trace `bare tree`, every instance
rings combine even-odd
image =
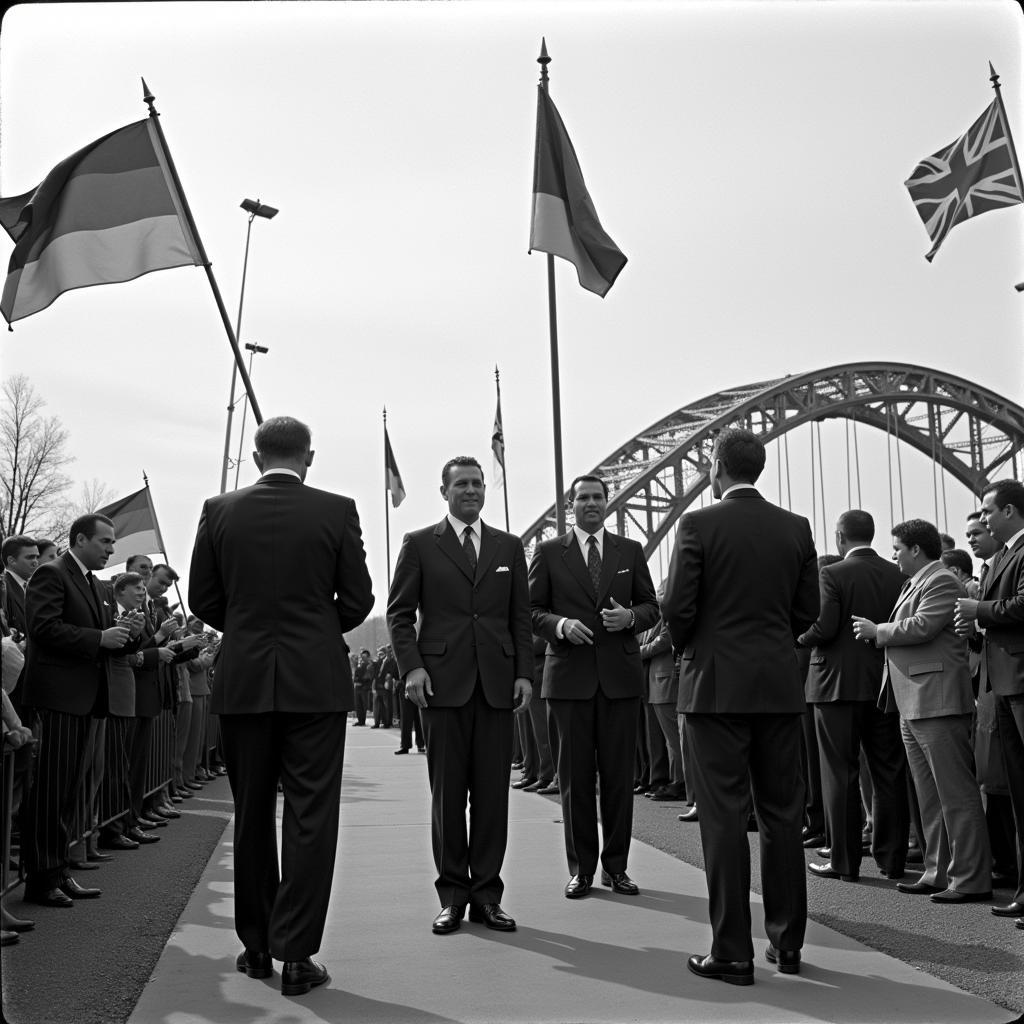
[[[82,484],[77,500],[66,498],[52,506],[47,516],[43,519],[37,535],[44,535],[57,541],[59,548],[66,547],[68,531],[77,517],[94,512],[112,502],[116,496],[105,483],[94,477],[92,481]]]
[[[19,374],[4,381],[0,393],[0,531],[5,535],[30,533],[45,524],[63,506],[71,480],[63,470],[74,460],[66,451],[68,433],[57,416],[44,416],[42,411],[46,404],[25,375]]]

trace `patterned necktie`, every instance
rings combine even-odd
[[[591,578],[595,594],[599,593],[600,582],[602,563],[595,536],[590,536],[587,541],[588,547],[588,557],[587,561],[588,571]]]
[[[470,565],[471,571],[475,574],[478,559],[472,538],[472,528],[467,526],[464,531],[463,538],[463,548]]]

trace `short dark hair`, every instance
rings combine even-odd
[[[853,509],[845,512],[840,515],[837,522],[837,528],[844,536],[848,540],[855,542],[871,543],[874,537],[875,525],[872,515],[866,511],[858,509]]]
[[[980,510],[976,510],[969,513],[966,518],[966,522],[976,521],[980,521],[982,517],[982,513]]]
[[[22,551],[31,547],[37,547],[36,541],[25,535],[8,536],[0,546],[0,558],[6,567],[7,559],[12,557],[16,558],[20,556]]]
[[[719,433],[714,444],[714,454],[724,466],[729,477],[738,482],[755,483],[764,468],[766,457],[765,447],[760,438],[751,431],[740,428],[726,428]]]
[[[940,558],[943,564],[948,568],[956,568],[960,569],[969,576],[973,576],[973,562],[971,556],[965,550],[953,548],[942,552]]]
[[[169,565],[162,563],[153,566],[153,574],[155,575],[158,570],[166,570],[170,576],[171,582],[178,582],[180,578],[178,574]]]
[[[264,420],[255,432],[254,443],[257,451],[265,457],[293,459],[305,456],[310,451],[312,440],[310,428],[299,420],[288,416],[279,416]]]
[[[940,541],[943,546],[943,550],[952,550],[956,548],[956,543],[953,537],[946,533],[940,533]]]
[[[892,529],[892,536],[909,548],[919,546],[926,556],[932,560],[938,560],[942,553],[942,546],[939,533],[936,526],[929,522],[922,519],[912,519],[895,525]]]
[[[130,586],[134,586],[143,582],[143,578],[140,574],[133,572],[125,572],[116,576],[113,586],[114,594],[117,595],[121,593]]]
[[[982,494],[992,493],[994,505],[1001,509],[1008,505],[1013,505],[1019,515],[1024,516],[1024,485],[1014,479],[1007,479],[992,483],[983,489]]]
[[[110,518],[97,512],[78,517],[72,524],[69,531],[69,547],[74,547],[78,534],[84,534],[87,540],[95,536],[98,523],[103,523],[113,528],[114,524]]]
[[[47,538],[39,539],[36,542],[37,547],[41,555],[51,547],[57,547],[56,542]]]
[[[485,476],[482,467],[476,458],[469,456],[459,456],[448,460],[443,467],[441,473],[442,487],[448,486],[448,475],[450,470],[457,467],[476,467],[480,472],[482,480]]]
[[[583,474],[575,478],[570,485],[570,499],[574,501],[576,496],[576,488],[579,483],[584,482],[598,483],[601,485],[606,501],[609,496],[609,490],[606,482],[600,477],[594,474]]]
[[[136,553],[127,558],[125,565],[128,570],[140,559],[145,558],[149,560],[150,556],[140,553]]]

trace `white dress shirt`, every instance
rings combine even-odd
[[[473,546],[478,559],[480,554],[482,521],[478,518],[474,523],[470,524],[464,522],[453,516],[449,513],[446,518],[451,526],[461,546],[464,542],[464,535],[466,530],[470,529],[470,535]]]

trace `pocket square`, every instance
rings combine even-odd
[[[627,568],[618,571],[617,574],[624,574],[629,572],[630,570]]]
[[[510,571],[509,567],[505,565],[497,567],[495,571],[498,573],[506,572]]]

